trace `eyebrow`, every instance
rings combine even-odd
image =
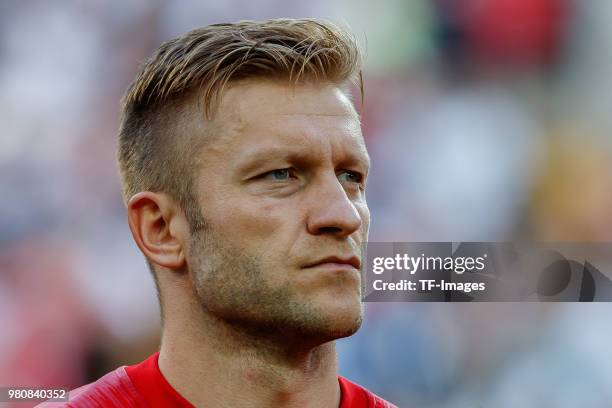
[[[251,173],[271,161],[291,161],[299,155],[292,149],[273,147],[266,147],[251,151],[238,158],[238,164],[237,168],[238,172],[241,176]]]
[[[237,173],[242,177],[255,171],[272,161],[282,161],[291,164],[301,166],[311,165],[319,160],[319,156],[315,156],[308,152],[304,149],[283,147],[263,147],[248,153],[238,159],[240,164],[237,167]],[[338,165],[351,166],[357,166],[363,168],[367,172],[370,165],[370,160],[368,154],[360,152],[357,154],[349,154],[340,161]]]

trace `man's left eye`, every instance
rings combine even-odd
[[[362,183],[363,179],[363,177],[360,173],[353,171],[348,170],[344,170],[338,174],[338,178],[341,182]]]

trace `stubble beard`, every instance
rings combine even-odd
[[[266,275],[262,260],[231,244],[218,233],[205,220],[200,219],[197,224],[199,228],[193,229],[188,258],[189,269],[194,287],[194,295],[204,314],[218,320],[244,334],[256,338],[299,343],[310,346],[314,346],[354,334],[361,326],[363,310],[361,306],[357,315],[349,318],[340,318],[327,313],[306,300],[297,293],[289,281],[274,286]]]

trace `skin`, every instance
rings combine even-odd
[[[329,84],[305,84],[296,86],[260,81],[239,82],[226,90],[213,120],[205,125],[193,124],[209,138],[198,153],[194,190],[200,210],[199,228],[194,229],[176,203],[163,193],[140,192],[128,203],[128,218],[134,238],[146,257],[155,265],[162,295],[164,323],[159,363],[163,375],[176,390],[196,406],[237,407],[338,407],[340,400],[334,339],[349,336],[360,327],[362,315],[360,296],[360,246],[367,238],[370,217],[364,194],[369,162],[357,115],[349,99],[337,86]],[[320,262],[329,256],[339,258],[328,262]]]

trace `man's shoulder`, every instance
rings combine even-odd
[[[105,375],[96,381],[73,390],[69,394],[69,402],[46,402],[39,405],[35,408],[95,408],[99,407],[122,408],[142,407],[147,406],[145,402],[140,395],[132,383],[124,367],[120,367],[115,370]]]
[[[363,387],[343,377],[338,377],[341,389],[342,397],[340,408],[347,408],[352,407],[357,408],[361,407],[368,408],[397,408],[395,405],[387,401]]]
[[[136,388],[124,366],[119,368],[107,374],[96,381],[70,391],[68,402],[47,402],[40,404],[35,408],[96,408],[100,407],[117,408],[128,408],[147,407],[148,405]],[[363,387],[343,377],[338,377],[342,396],[340,408],[398,408],[393,404],[387,401]]]

